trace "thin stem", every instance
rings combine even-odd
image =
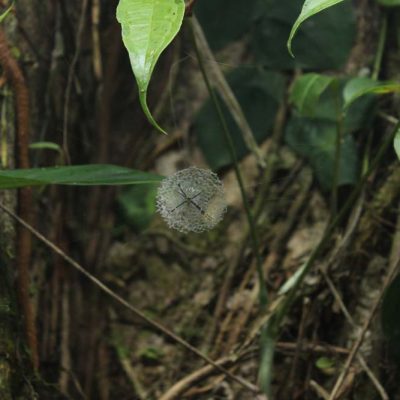
[[[267,338],[269,343],[272,344],[277,340],[282,322],[288,313],[295,300],[298,291],[303,281],[326,246],[331,239],[333,233],[342,221],[358,197],[368,180],[370,176],[384,156],[385,152],[391,143],[396,132],[400,127],[400,123],[398,123],[391,134],[386,137],[366,172],[362,177],[345,204],[331,222],[325,232],[321,240],[311,254],[308,260],[303,266],[299,275],[293,286],[281,303],[276,312],[266,326],[263,327],[263,334]],[[263,367],[270,373],[271,368],[272,358],[270,353],[271,349],[265,348],[266,355],[265,359],[270,362]],[[269,390],[268,382],[267,380],[266,385],[267,390]],[[261,389],[266,389],[261,383]]]
[[[324,235],[319,243],[313,251],[306,263],[302,268],[300,275],[285,299],[282,304],[276,315],[273,324],[273,331],[277,334],[280,325],[287,314],[304,279],[327,244],[329,242],[334,231],[339,225],[356,200],[370,176],[384,156],[385,152],[393,140],[394,135],[400,127],[400,123],[398,123],[391,133],[386,137],[365,174],[364,174],[344,205],[327,228]]]
[[[307,262],[303,265],[300,273],[292,288],[282,300],[276,312],[263,328],[262,336],[265,338],[267,344],[262,354],[264,363],[261,367],[267,372],[262,376],[266,379],[263,383],[261,374],[262,370],[260,368],[259,375],[260,387],[263,392],[268,394],[270,387],[270,383],[271,367],[273,359],[273,347],[279,335],[279,332],[282,322],[290,310],[295,300],[298,291],[303,281],[326,246],[331,239],[333,233],[342,221],[358,197],[368,180],[370,176],[384,156],[385,152],[391,143],[396,132],[400,127],[400,123],[397,124],[392,133],[386,137],[366,172],[362,177],[345,204],[331,222],[325,232],[321,240],[311,254]]]
[[[257,387],[240,377],[232,373],[211,359],[195,347],[158,322],[150,318],[143,312],[130,303],[125,300],[110,288],[89,272],[81,265],[65,253],[57,246],[45,237],[32,226],[24,220],[20,218],[10,209],[0,202],[0,209],[13,218],[22,226],[32,233],[37,238],[48,247],[79,272],[84,275],[102,291],[129,310],[138,317],[145,322],[168,337],[205,361],[234,381],[235,381],[247,389],[255,393],[259,392]]]
[[[189,0],[186,4],[185,11],[185,15],[186,17],[190,17],[192,16],[193,8],[196,2],[196,0]]]
[[[372,79],[377,80],[379,77],[385,46],[387,36],[387,32],[388,20],[386,11],[382,10],[383,14],[381,19],[381,23],[377,50],[375,58],[373,71],[372,75]]]
[[[338,208],[338,189],[340,177],[341,161],[341,149],[343,137],[343,113],[340,100],[340,85],[337,79],[334,83],[334,91],[336,111],[336,131],[335,152],[333,178],[331,197],[331,214],[332,218],[336,215]]]
[[[222,129],[232,160],[237,180],[239,185],[249,227],[251,240],[254,254],[256,258],[257,272],[260,285],[260,291],[259,295],[261,308],[265,308],[267,304],[267,295],[261,258],[259,251],[259,242],[256,230],[254,219],[252,214],[239,167],[238,160],[233,142],[232,137],[223,114],[220,103],[213,89],[209,80],[202,55],[197,44],[195,32],[192,21],[189,21],[192,34],[194,48],[198,62],[203,78],[208,90],[209,94],[219,118]]]
[[[69,131],[68,133],[69,108],[70,100],[74,77],[76,67],[78,63],[81,50],[82,42],[82,36],[84,32],[86,12],[88,4],[88,0],[83,0],[80,15],[78,29],[77,33],[75,46],[76,46],[74,55],[71,63],[69,68],[65,95],[63,115],[63,141],[62,145],[65,159],[68,165],[71,161],[69,150]]]

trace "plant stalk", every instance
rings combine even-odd
[[[384,140],[375,157],[370,164],[368,169],[362,177],[345,204],[331,222],[325,232],[321,240],[311,254],[308,260],[302,267],[301,273],[290,290],[282,301],[277,311],[269,320],[263,328],[262,335],[265,339],[266,345],[262,353],[262,360],[264,363],[259,372],[260,387],[263,392],[269,394],[273,359],[273,348],[271,348],[278,339],[280,328],[285,317],[288,313],[295,300],[298,291],[305,278],[331,239],[333,233],[342,221],[361,193],[371,174],[376,168],[383,157],[386,151],[391,144],[396,133],[400,126],[400,121],[394,129]],[[263,384],[261,379],[261,373],[263,370],[267,378]]]
[[[385,46],[387,36],[388,18],[386,11],[382,10],[383,14],[381,20],[381,25],[379,34],[378,45],[374,63],[373,72],[371,77],[375,80],[378,80],[382,62]]]
[[[296,294],[306,275],[307,275],[314,263],[321,254],[323,250],[331,239],[332,234],[342,221],[358,197],[368,180],[371,174],[376,168],[383,157],[386,151],[391,144],[396,133],[400,128],[400,123],[398,123],[391,133],[385,138],[376,155],[365,174],[364,174],[344,205],[327,228],[321,240],[312,253],[304,266],[302,271],[283,303],[277,315],[277,319],[273,322],[277,329],[278,328],[287,314],[294,301]]]
[[[261,309],[265,309],[267,304],[267,293],[262,266],[262,262],[259,250],[259,242],[254,219],[252,214],[239,167],[238,160],[231,135],[224,116],[222,110],[220,103],[212,87],[205,67],[203,58],[198,46],[192,21],[189,20],[194,48],[200,69],[209,94],[219,118],[222,129],[233,163],[235,174],[239,185],[249,227],[251,241],[256,261],[258,277],[260,285],[260,291],[259,296]]]
[[[339,82],[335,79],[334,86],[334,91],[336,111],[336,130],[335,153],[333,179],[332,189],[331,196],[331,218],[334,218],[337,213],[338,209],[338,190],[340,177],[341,167],[341,150],[343,138],[343,112],[341,107],[340,96],[340,89]]]

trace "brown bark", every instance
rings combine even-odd
[[[30,168],[28,149],[29,143],[29,95],[26,83],[20,67],[10,51],[5,33],[0,28],[0,63],[6,76],[10,81],[13,87],[15,94],[15,105],[17,125],[17,166],[20,168]],[[29,284],[30,280],[29,275],[32,248],[31,235],[26,229],[19,226],[17,228],[17,250],[16,267],[18,275],[18,292],[20,305],[25,319],[25,331],[34,369],[37,370],[39,366],[39,362],[37,346],[37,337],[34,314],[31,302],[29,296]],[[19,216],[28,222],[32,224],[32,192],[31,188],[23,188],[18,191],[18,212]]]

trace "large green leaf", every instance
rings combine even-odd
[[[362,96],[369,94],[375,94],[379,95],[400,92],[400,84],[393,82],[379,82],[370,78],[356,78],[349,80],[344,88],[343,92],[344,102],[344,109],[348,109],[349,106],[356,100]]]
[[[400,130],[399,128],[395,135],[394,140],[394,148],[397,155],[400,161]]]
[[[323,188],[328,190],[332,188],[336,145],[338,111],[341,112],[343,105],[342,91],[346,83],[346,80],[337,80],[337,90],[325,90],[320,96],[313,110],[312,117],[305,117],[298,112],[294,113],[286,128],[285,137],[288,144],[299,154],[307,159],[313,168],[318,179]],[[352,133],[369,127],[374,116],[375,106],[375,99],[369,95],[356,99],[344,116],[343,127],[344,138],[342,145],[338,185],[353,184],[357,181],[359,173],[359,158],[357,146]]]
[[[257,60],[267,67],[273,69],[288,69],[299,68],[311,70],[331,70],[343,67],[353,46],[356,30],[356,20],[351,2],[344,2],[317,15],[300,26],[296,39],[293,44],[293,48],[296,54],[296,58],[292,58],[287,51],[286,44],[290,29],[301,9],[303,0],[264,0],[265,8],[265,15],[256,23],[252,40],[254,50]]]
[[[0,189],[9,189],[27,186],[32,186],[53,184],[89,186],[98,185],[120,185],[143,184],[156,184],[163,180],[161,176],[118,166],[110,165],[92,164],[94,165],[71,166],[9,170],[0,170]]]
[[[147,90],[152,73],[161,53],[173,39],[179,31],[183,20],[185,9],[185,5],[184,0],[120,0],[117,10],[117,18],[122,27],[122,35],[124,44],[128,51],[133,71],[138,85],[140,102],[144,112],[152,125],[162,132],[166,133],[157,123],[152,116],[147,104]]]
[[[291,46],[292,40],[297,31],[299,27],[305,20],[318,13],[343,1],[344,0],[305,0],[300,14],[293,26],[288,39],[287,46],[290,54],[294,57]]]
[[[297,118],[295,117],[290,120],[286,129],[285,139],[288,144],[299,154],[307,159],[313,168],[318,179],[322,187],[327,190],[331,190],[334,179],[335,154],[336,146],[336,125],[334,122],[304,118]],[[356,143],[351,135],[346,134],[342,143],[342,147],[340,163],[338,185],[353,184],[356,182],[359,174],[359,160]]]
[[[331,84],[335,81],[335,77],[314,73],[310,73],[302,76],[296,80],[291,91],[290,100],[296,107],[301,116],[313,117],[315,113],[320,97]]]
[[[235,70],[228,76],[227,80],[240,104],[258,143],[262,142],[271,132],[279,105],[282,100],[285,90],[285,80],[280,73],[266,71],[259,69],[246,67]],[[232,163],[231,156],[225,141],[219,119],[212,102],[208,100],[196,116],[194,127],[199,146],[212,169],[217,169]],[[248,151],[242,137],[242,133],[225,105],[221,102],[224,115],[233,138],[235,149],[239,158],[243,157]]]
[[[383,332],[388,341],[389,346],[391,347],[392,353],[398,360],[400,363],[400,321],[399,316],[400,294],[400,274],[393,281],[385,293],[382,305],[381,319]]]
[[[200,1],[196,2],[195,13],[203,29],[210,47],[214,50],[220,49],[230,42],[236,40],[241,37],[244,33],[248,32],[258,11],[263,8],[257,1],[253,0],[249,2],[248,0],[213,0],[211,1]]]
[[[321,93],[316,103],[311,115],[305,115],[296,111],[299,116],[313,117],[311,119],[327,121],[337,124],[337,109],[343,109],[344,105],[344,100],[342,94],[345,86],[348,80],[339,79],[335,82],[338,86],[336,91],[330,88]],[[344,130],[349,133],[368,127],[373,120],[376,102],[374,96],[363,96],[354,101],[349,107],[344,119]]]

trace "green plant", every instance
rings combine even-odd
[[[276,308],[268,309],[263,266],[260,254],[263,247],[259,237],[260,223],[248,195],[239,165],[239,160],[248,153],[242,130],[234,116],[232,109],[216,91],[194,37],[194,48],[209,94],[209,99],[195,118],[194,125],[200,146],[211,167],[215,169],[233,165],[241,192],[252,250],[257,265],[261,310],[268,313],[268,321],[261,326],[261,352],[258,384],[264,393],[270,394],[275,349],[284,321],[300,292],[301,285],[326,249],[385,155],[391,141],[400,160],[400,128],[395,117],[388,118],[396,124],[394,130],[374,143],[375,148],[365,138],[379,112],[379,95],[397,95],[400,91],[399,82],[378,80],[386,36],[386,22],[382,23],[379,47],[371,76],[353,76],[340,74],[335,71],[327,73],[311,72],[329,68],[340,68],[346,60],[354,37],[355,27],[351,4],[342,0],[281,1],[254,2],[248,9],[244,1],[234,5],[245,8],[242,24],[228,27],[226,37],[214,37],[219,34],[208,14],[223,15],[222,3],[203,0],[202,19],[205,27],[209,25],[206,35],[215,49],[241,36],[251,27],[250,40],[256,65],[233,71],[227,78],[256,139],[261,142],[270,135],[275,127],[279,110],[284,106],[288,71],[303,67],[307,72],[298,74],[292,83],[288,102],[291,113],[283,130],[286,143],[310,164],[323,191],[331,194],[331,220],[327,229],[305,263],[281,289]],[[184,0],[121,0],[117,12],[117,17],[122,26],[123,41],[127,49],[138,87],[140,104],[148,120],[157,130],[166,133],[154,119],[147,105],[147,91],[157,62],[162,52],[180,31],[185,12]],[[158,208],[170,226],[184,232],[206,230],[219,221],[225,209],[221,188],[213,173],[207,172],[212,182],[199,187],[191,181],[199,178],[192,168],[188,177],[184,176],[188,169],[178,172],[178,181],[173,176],[162,183],[158,198]],[[52,184],[73,185],[158,185],[163,177],[143,172],[110,165],[88,165],[22,170],[0,171],[0,189]],[[398,279],[389,288],[384,304],[383,326],[390,343],[397,339],[397,326],[392,326],[394,307],[398,293]],[[146,195],[137,190],[119,198],[125,211],[137,216],[142,209],[128,206],[133,198]],[[319,50],[330,36],[339,36],[342,44],[319,57]],[[163,328],[153,324],[157,328],[215,366],[215,363]],[[215,219],[210,221],[207,210],[216,192],[218,201]],[[321,357],[316,365],[323,370],[330,369],[332,360]],[[345,185],[350,188],[345,202],[339,200],[340,188]],[[318,37],[308,34],[318,31],[325,21],[330,28]],[[289,53],[300,57],[291,59],[283,46],[275,45],[288,37],[287,46]],[[381,0],[380,4],[387,6],[399,6],[398,0]],[[42,143],[33,147],[58,149],[51,145]],[[310,36],[316,40],[316,51],[310,44]],[[152,212],[147,196],[143,204]],[[308,24],[311,18],[315,18],[316,24]],[[110,290],[102,285],[102,289],[110,295]],[[263,201],[256,194],[257,205]],[[261,165],[266,176],[269,170]],[[297,18],[297,7],[302,6]],[[276,69],[270,72],[264,67]],[[149,198],[154,199],[154,190]],[[345,17],[339,17],[346,10]],[[136,312],[128,303],[128,308]]]

